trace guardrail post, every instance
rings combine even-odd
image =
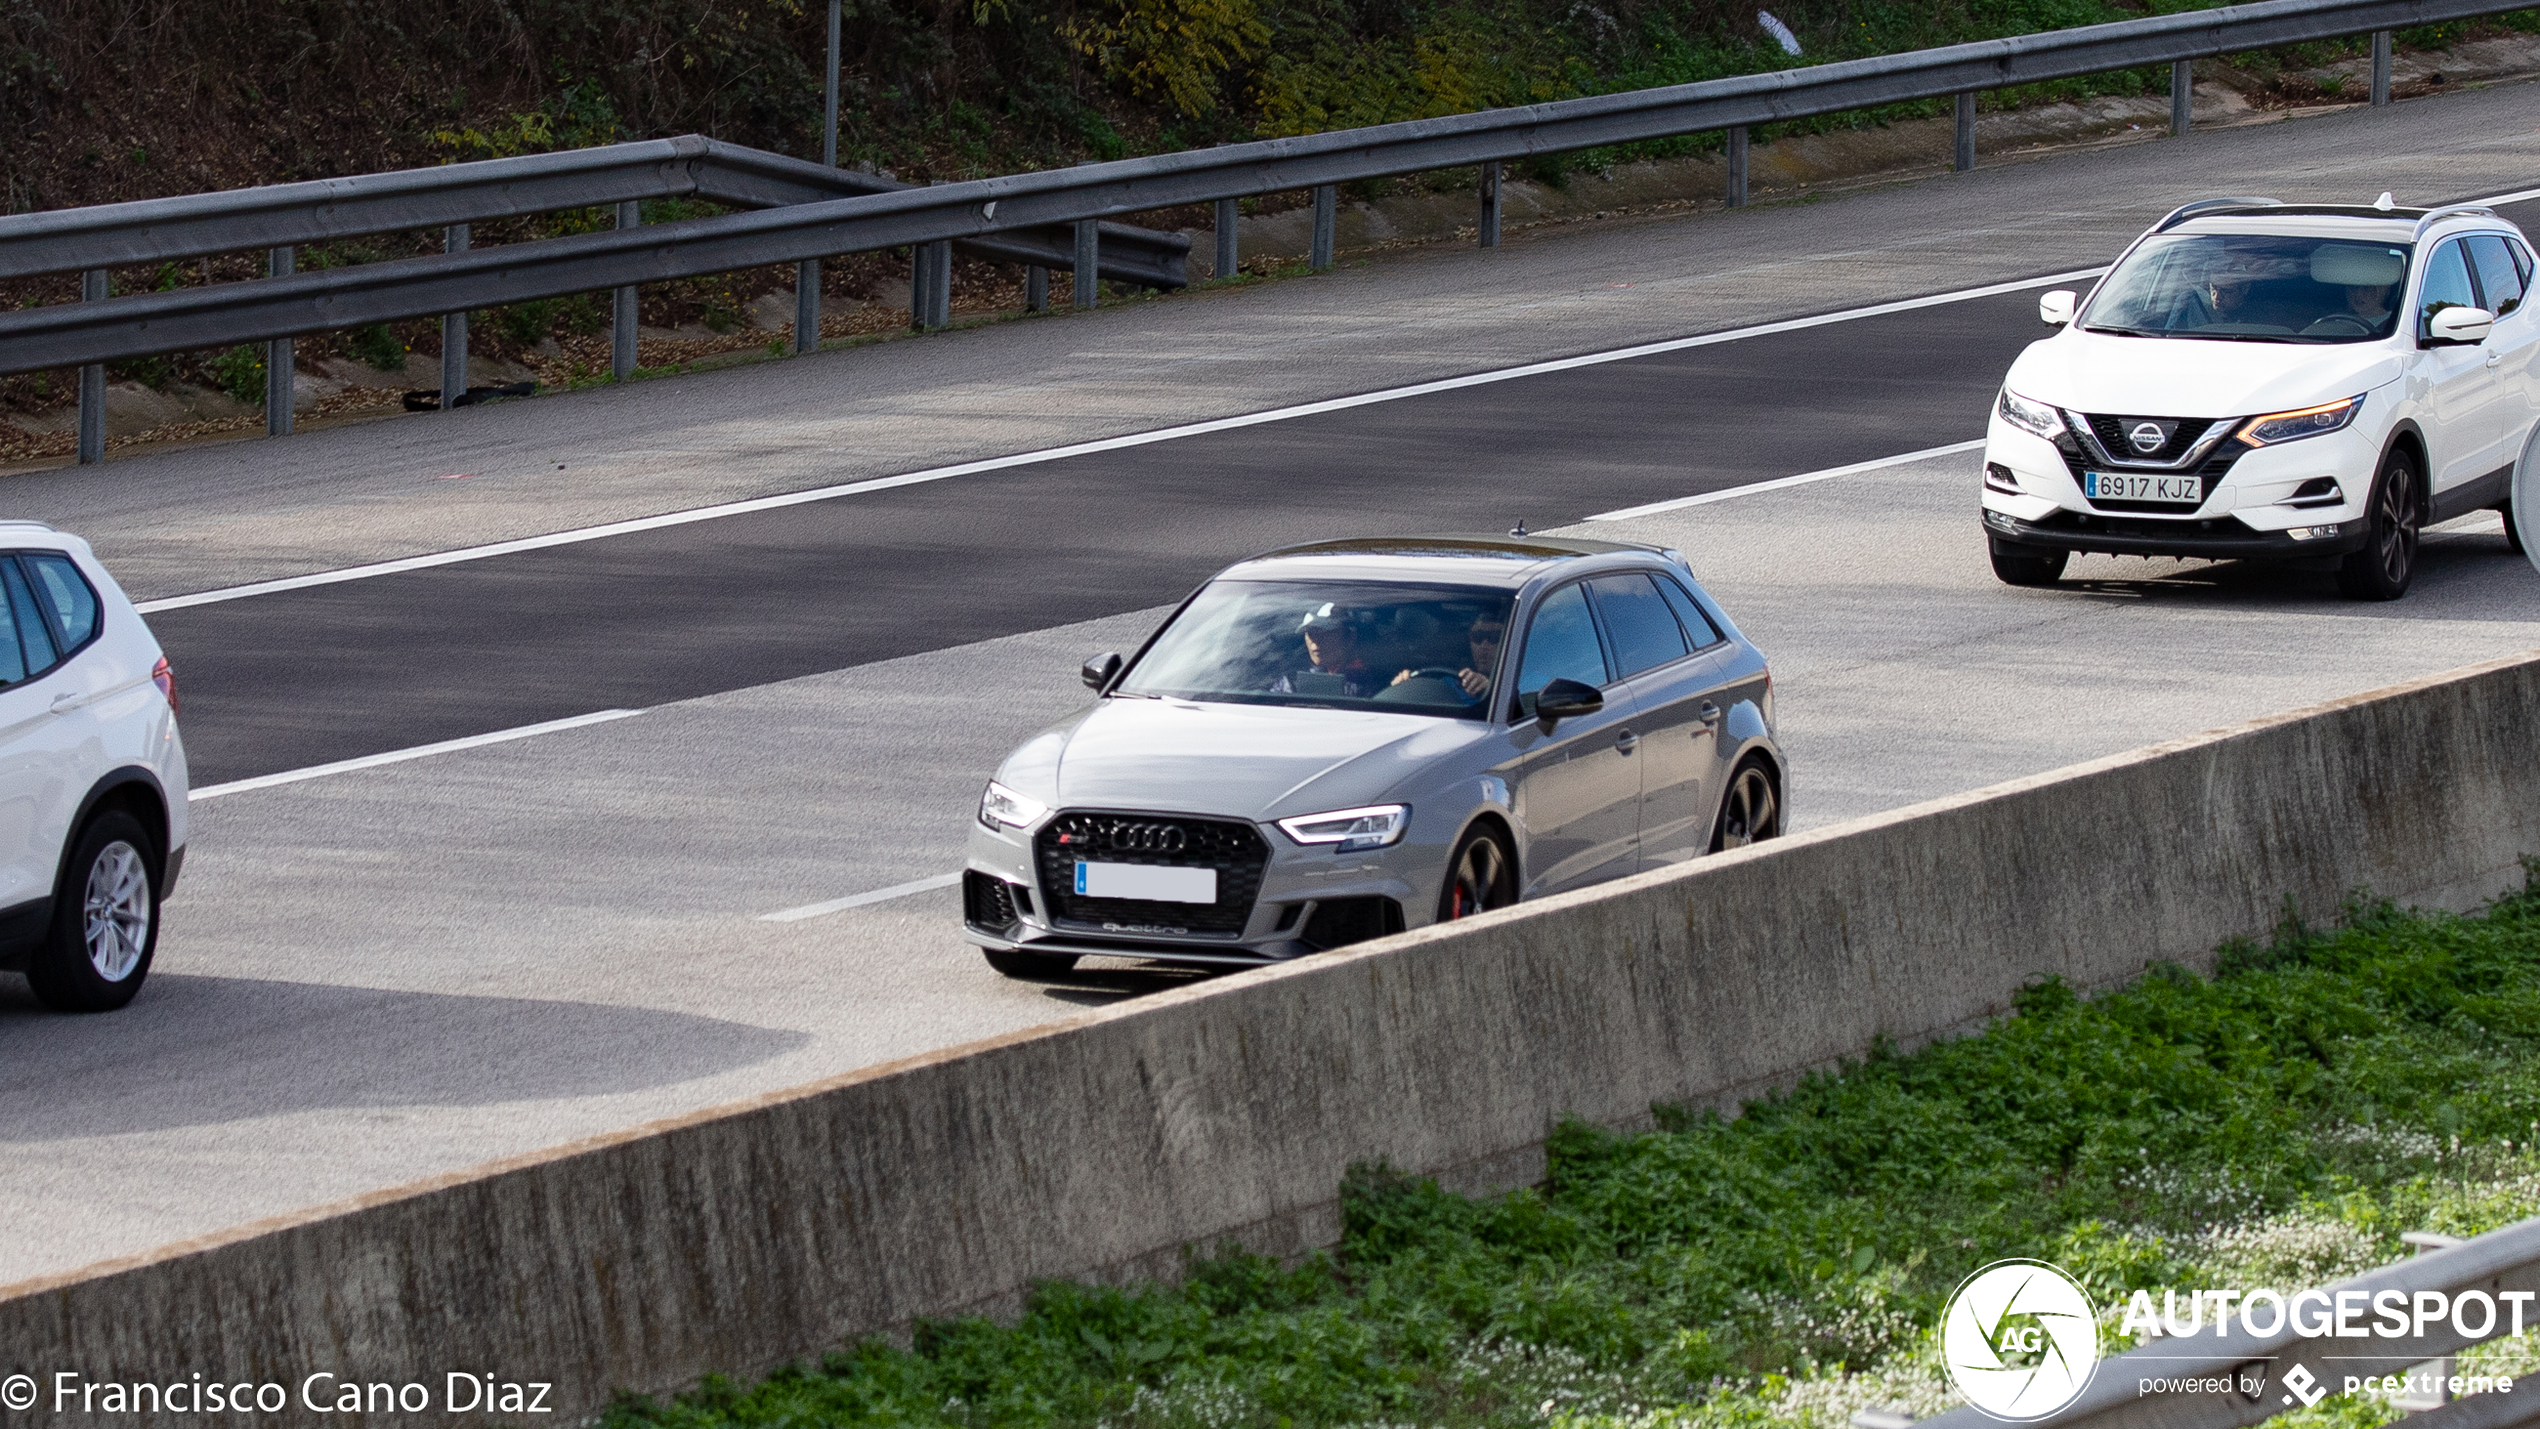
[[[266,423],[269,436],[289,435],[293,429],[294,379],[294,339],[285,337],[268,340],[266,356]],[[295,252],[291,246],[280,246],[269,250],[268,276],[277,278],[291,275],[295,268]]]
[[[1501,238],[1501,216],[1502,164],[1497,160],[1481,165],[1479,188],[1480,212],[1478,223],[1478,246],[1486,248],[1499,246]]]
[[[1236,227],[1238,215],[1238,201],[1232,197],[1216,200],[1214,218],[1215,254],[1212,277],[1222,280],[1234,276],[1239,269],[1238,241]]]
[[[91,364],[78,369],[77,393],[78,461],[82,464],[102,463],[105,443],[105,408],[106,372],[103,364]],[[109,293],[109,272],[103,269],[92,269],[82,273],[82,301],[103,302]]]
[[[821,264],[818,258],[800,260],[797,264],[796,281],[796,310],[794,319],[793,348],[796,355],[817,352],[820,342],[820,306]]]
[[[2371,39],[2371,104],[2377,107],[2390,105],[2391,101],[2392,55],[2392,36],[2389,30],[2373,32]]]
[[[442,315],[442,370],[440,410],[445,413],[454,410],[465,393],[467,384],[468,313],[463,310]],[[454,253],[466,251],[471,244],[468,224],[451,224],[445,230],[445,252]]]
[[[1313,198],[1313,221],[1310,260],[1310,267],[1316,271],[1328,270],[1334,263],[1337,198],[1337,187],[1327,184],[1315,187]]]
[[[2193,76],[2190,60],[2173,61],[2171,84],[2171,137],[2183,136],[2190,132]]]
[[[1092,310],[1098,305],[1099,271],[1099,223],[1094,220],[1083,220],[1075,223],[1073,276],[1074,306],[1080,310]]]
[[[1746,206],[1748,199],[1748,159],[1749,139],[1747,126],[1731,126],[1727,131],[1726,156],[1727,163],[1726,204],[1732,208]]]
[[[1026,265],[1025,296],[1027,312],[1037,313],[1046,311],[1048,307],[1049,287],[1049,269],[1041,265]]]
[[[627,285],[613,291],[611,332],[612,342],[612,373],[616,381],[623,382],[630,379],[639,362],[638,337],[639,307],[637,286]],[[641,224],[640,201],[623,201],[617,205],[616,226],[620,229],[630,229]]]
[[[1976,166],[1975,141],[1976,95],[1971,91],[1962,91],[1955,96],[1955,146],[1953,169],[1957,172],[1969,172]]]
[[[929,278],[928,301],[928,326],[937,329],[949,327],[951,319],[951,291],[953,272],[952,244],[948,239],[928,245],[932,251],[928,269]]]

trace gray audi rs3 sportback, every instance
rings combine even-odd
[[[1082,672],[1097,702],[1029,739],[1000,766],[978,807],[963,880],[966,934],[1009,975],[1057,974],[1089,954],[1207,965],[1269,963],[1643,871],[1779,834],[1785,824],[1787,763],[1776,741],[1768,664],[1698,585],[1681,554],[1636,545],[1518,535],[1351,539],[1296,546],[1240,562],[1197,589],[1132,658],[1097,655]]]

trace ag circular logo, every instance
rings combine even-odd
[[[2011,1258],[1985,1266],[1961,1283],[1946,1306],[1941,1331],[1943,1358],[1950,1381],[1971,1406],[1992,1417],[2013,1423],[2040,1420],[2070,1405],[2088,1386],[2099,1358],[2095,1309],[2083,1289],[2059,1268],[2041,1261]]]

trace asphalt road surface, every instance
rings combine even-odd
[[[2042,330],[2030,290],[953,479],[565,546],[165,612],[151,621],[185,682],[187,747],[197,781],[207,785],[614,707],[642,707],[1167,603],[1234,558],[1293,541],[1385,530],[1504,530],[1522,518],[1537,529],[1612,509],[1878,458],[1978,436],[2002,370]]]

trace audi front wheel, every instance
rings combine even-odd
[[[1438,921],[1451,921],[1516,902],[1515,862],[1501,836],[1486,826],[1469,831],[1457,846],[1448,866],[1449,873],[1441,893]]]

